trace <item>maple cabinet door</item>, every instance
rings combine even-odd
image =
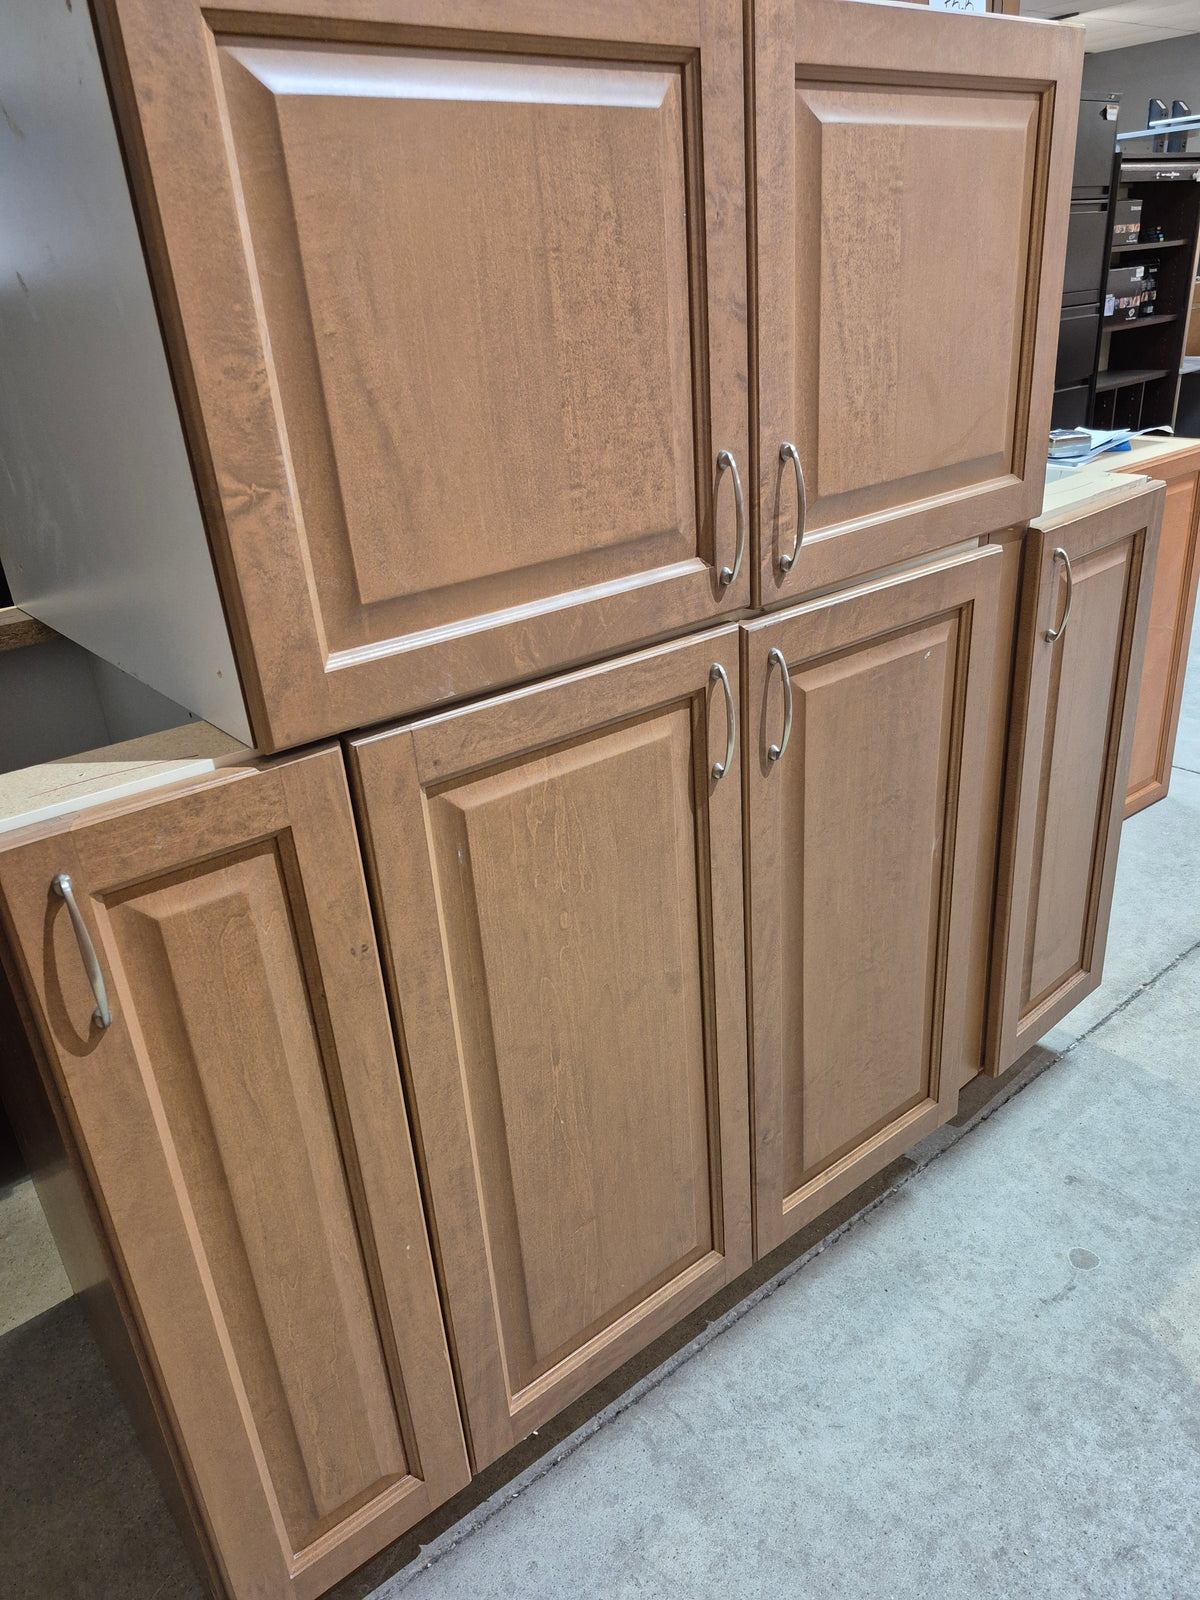
[[[405,1055],[473,1461],[482,1468],[722,1286],[751,1262],[741,852],[741,773],[737,747],[738,635],[732,627],[353,743],[352,767]]]
[[[735,475],[749,504],[742,18],[739,0],[621,0],[582,7],[567,0],[299,0],[233,0],[214,13],[193,0],[101,0],[102,23],[173,356],[261,749],[275,749],[538,676],[745,606],[750,596],[750,554],[739,562]]]
[[[764,605],[1035,516],[1040,511],[1056,349],[1082,54],[1082,34],[1074,28],[998,16],[957,16],[920,7],[849,4],[842,0],[754,0],[757,316],[759,387],[758,592]],[[799,517],[797,463],[808,499],[804,536],[793,564]]]
[[[1001,554],[993,547],[869,588],[806,604],[745,628],[746,733],[756,1253],[762,1256],[953,1114],[958,1092],[983,757]]]
[[[100,817],[93,814],[0,853],[0,899],[23,990],[69,1117],[171,1421],[215,1559],[234,1600],[310,1600],[422,1517],[468,1480],[469,1473],[341,753],[330,749],[268,770],[244,772]],[[65,872],[97,954],[113,1021],[102,1029],[67,908],[51,882]]]
[[[1076,519],[1046,519],[1030,528],[1026,552],[997,893],[989,1015],[989,1072],[1002,1073],[1100,983],[1148,626],[1165,490],[1158,486]]]
[[[1148,464],[1145,470],[1167,481],[1148,631],[1124,813],[1127,817],[1166,796],[1169,788],[1200,573],[1200,449],[1193,449],[1176,459]]]

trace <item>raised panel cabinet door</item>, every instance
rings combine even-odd
[[[1200,449],[1191,449],[1165,461],[1154,461],[1147,469],[1167,483],[1124,813],[1127,817],[1166,796],[1169,788],[1200,573]]]
[[[1002,1073],[1101,982],[1165,490],[1158,484],[1150,489],[1132,488],[1122,499],[1070,520],[1070,513],[1033,524],[1027,538],[998,881],[989,1010],[988,1071]]]
[[[1001,16],[958,16],[919,7],[848,4],[843,0],[754,0],[756,342],[758,374],[757,594],[764,605],[1033,517],[1040,511],[1057,339],[1082,52],[1079,29]]]
[[[215,1561],[234,1600],[311,1600],[465,1484],[469,1474],[381,974],[341,754],[329,749],[263,770],[252,769],[41,832],[0,852],[0,905],[42,1046],[64,1102],[172,1424]],[[66,872],[107,988],[112,1024],[101,1028],[68,907],[52,882]]]
[[[751,1050],[756,1253],[761,1257],[953,1114],[958,1094],[984,744],[1001,554],[991,547],[904,577],[804,605],[745,628],[748,895],[752,983]]]
[[[100,22],[216,557],[223,578],[259,748],[274,749],[452,701],[631,647],[747,605],[750,595],[746,281],[742,12],[738,0],[617,0],[604,6],[560,0],[233,0],[215,12],[194,0],[100,0]]]
[[[352,771],[404,1050],[473,1462],[482,1468],[734,1277],[751,1262],[741,847],[741,773],[737,746],[738,630],[729,628],[353,743]]]

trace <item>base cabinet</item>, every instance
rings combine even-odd
[[[1165,797],[1169,787],[1200,572],[1200,449],[1194,446],[1164,460],[1155,460],[1145,468],[1167,484],[1125,804],[1126,817]]]
[[[954,1113],[963,1044],[963,1009],[980,804],[981,765],[1001,558],[999,549],[985,549],[909,576],[802,606],[744,628],[748,791],[748,867],[756,1250],[762,1255]]]
[[[1131,753],[1165,491],[1160,484],[1080,516],[1033,523],[1027,540],[997,894],[989,1016],[988,1071],[1003,1072],[1100,983]]]
[[[341,754],[332,749],[75,822],[0,852],[0,892],[15,976],[99,1207],[135,1323],[161,1390],[217,1571],[233,1597],[311,1600],[467,1482],[468,1468]],[[79,939],[92,941],[111,1010],[111,1025],[98,1026]],[[67,873],[85,930],[78,940],[54,877]]]
[[[352,743],[351,758],[388,969],[402,1026],[416,1132],[424,1165],[473,1462],[482,1468],[751,1264],[742,887],[741,772],[737,745],[738,632],[731,627]]]

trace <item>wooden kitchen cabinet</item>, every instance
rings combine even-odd
[[[989,1012],[988,1071],[1002,1073],[1100,983],[1154,579],[1165,489],[1133,483],[1101,504],[1072,508],[1033,523],[1027,536],[997,890]]]
[[[1200,444],[1186,442],[1166,457],[1157,452],[1137,469],[1167,483],[1124,813],[1127,817],[1166,796],[1169,786],[1200,573]]]
[[[731,627],[351,743],[352,767],[389,976],[403,1033],[414,1124],[435,1221],[435,1237],[474,1464],[483,1467],[743,1270],[751,1261],[742,891],[741,772],[737,737],[738,633]]]
[[[749,603],[751,560],[740,494],[749,503],[742,9],[736,0],[626,0],[585,8],[566,0],[352,0],[347,4],[234,0],[214,13],[193,0],[100,0],[99,19],[183,410],[260,748],[276,749],[529,678],[699,624]]]
[[[759,409],[757,601],[768,604],[1036,516],[1041,505],[1082,53],[1082,35],[1070,27],[1004,17],[963,18],[916,7],[847,4],[842,0],[756,0],[753,8],[756,322]],[[800,468],[808,502],[804,537],[797,552]]]
[[[756,1252],[760,1257],[952,1115],[957,1104],[985,736],[1002,553],[990,547],[921,570],[794,608],[744,627],[748,788],[747,891],[749,902]]]
[[[311,1600],[463,1485],[469,1473],[341,753],[328,749],[266,769],[244,768],[197,785],[10,834],[0,850],[0,900],[17,993],[77,1154],[121,1287],[212,1567],[234,1600]],[[105,984],[112,1024],[102,1028],[67,905],[52,884],[66,872]]]

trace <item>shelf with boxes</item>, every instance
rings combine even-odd
[[[1181,157],[1151,161],[1124,153],[1117,157],[1112,208],[1112,231],[1091,415],[1091,426],[1144,428],[1173,425],[1200,230],[1200,163]]]

